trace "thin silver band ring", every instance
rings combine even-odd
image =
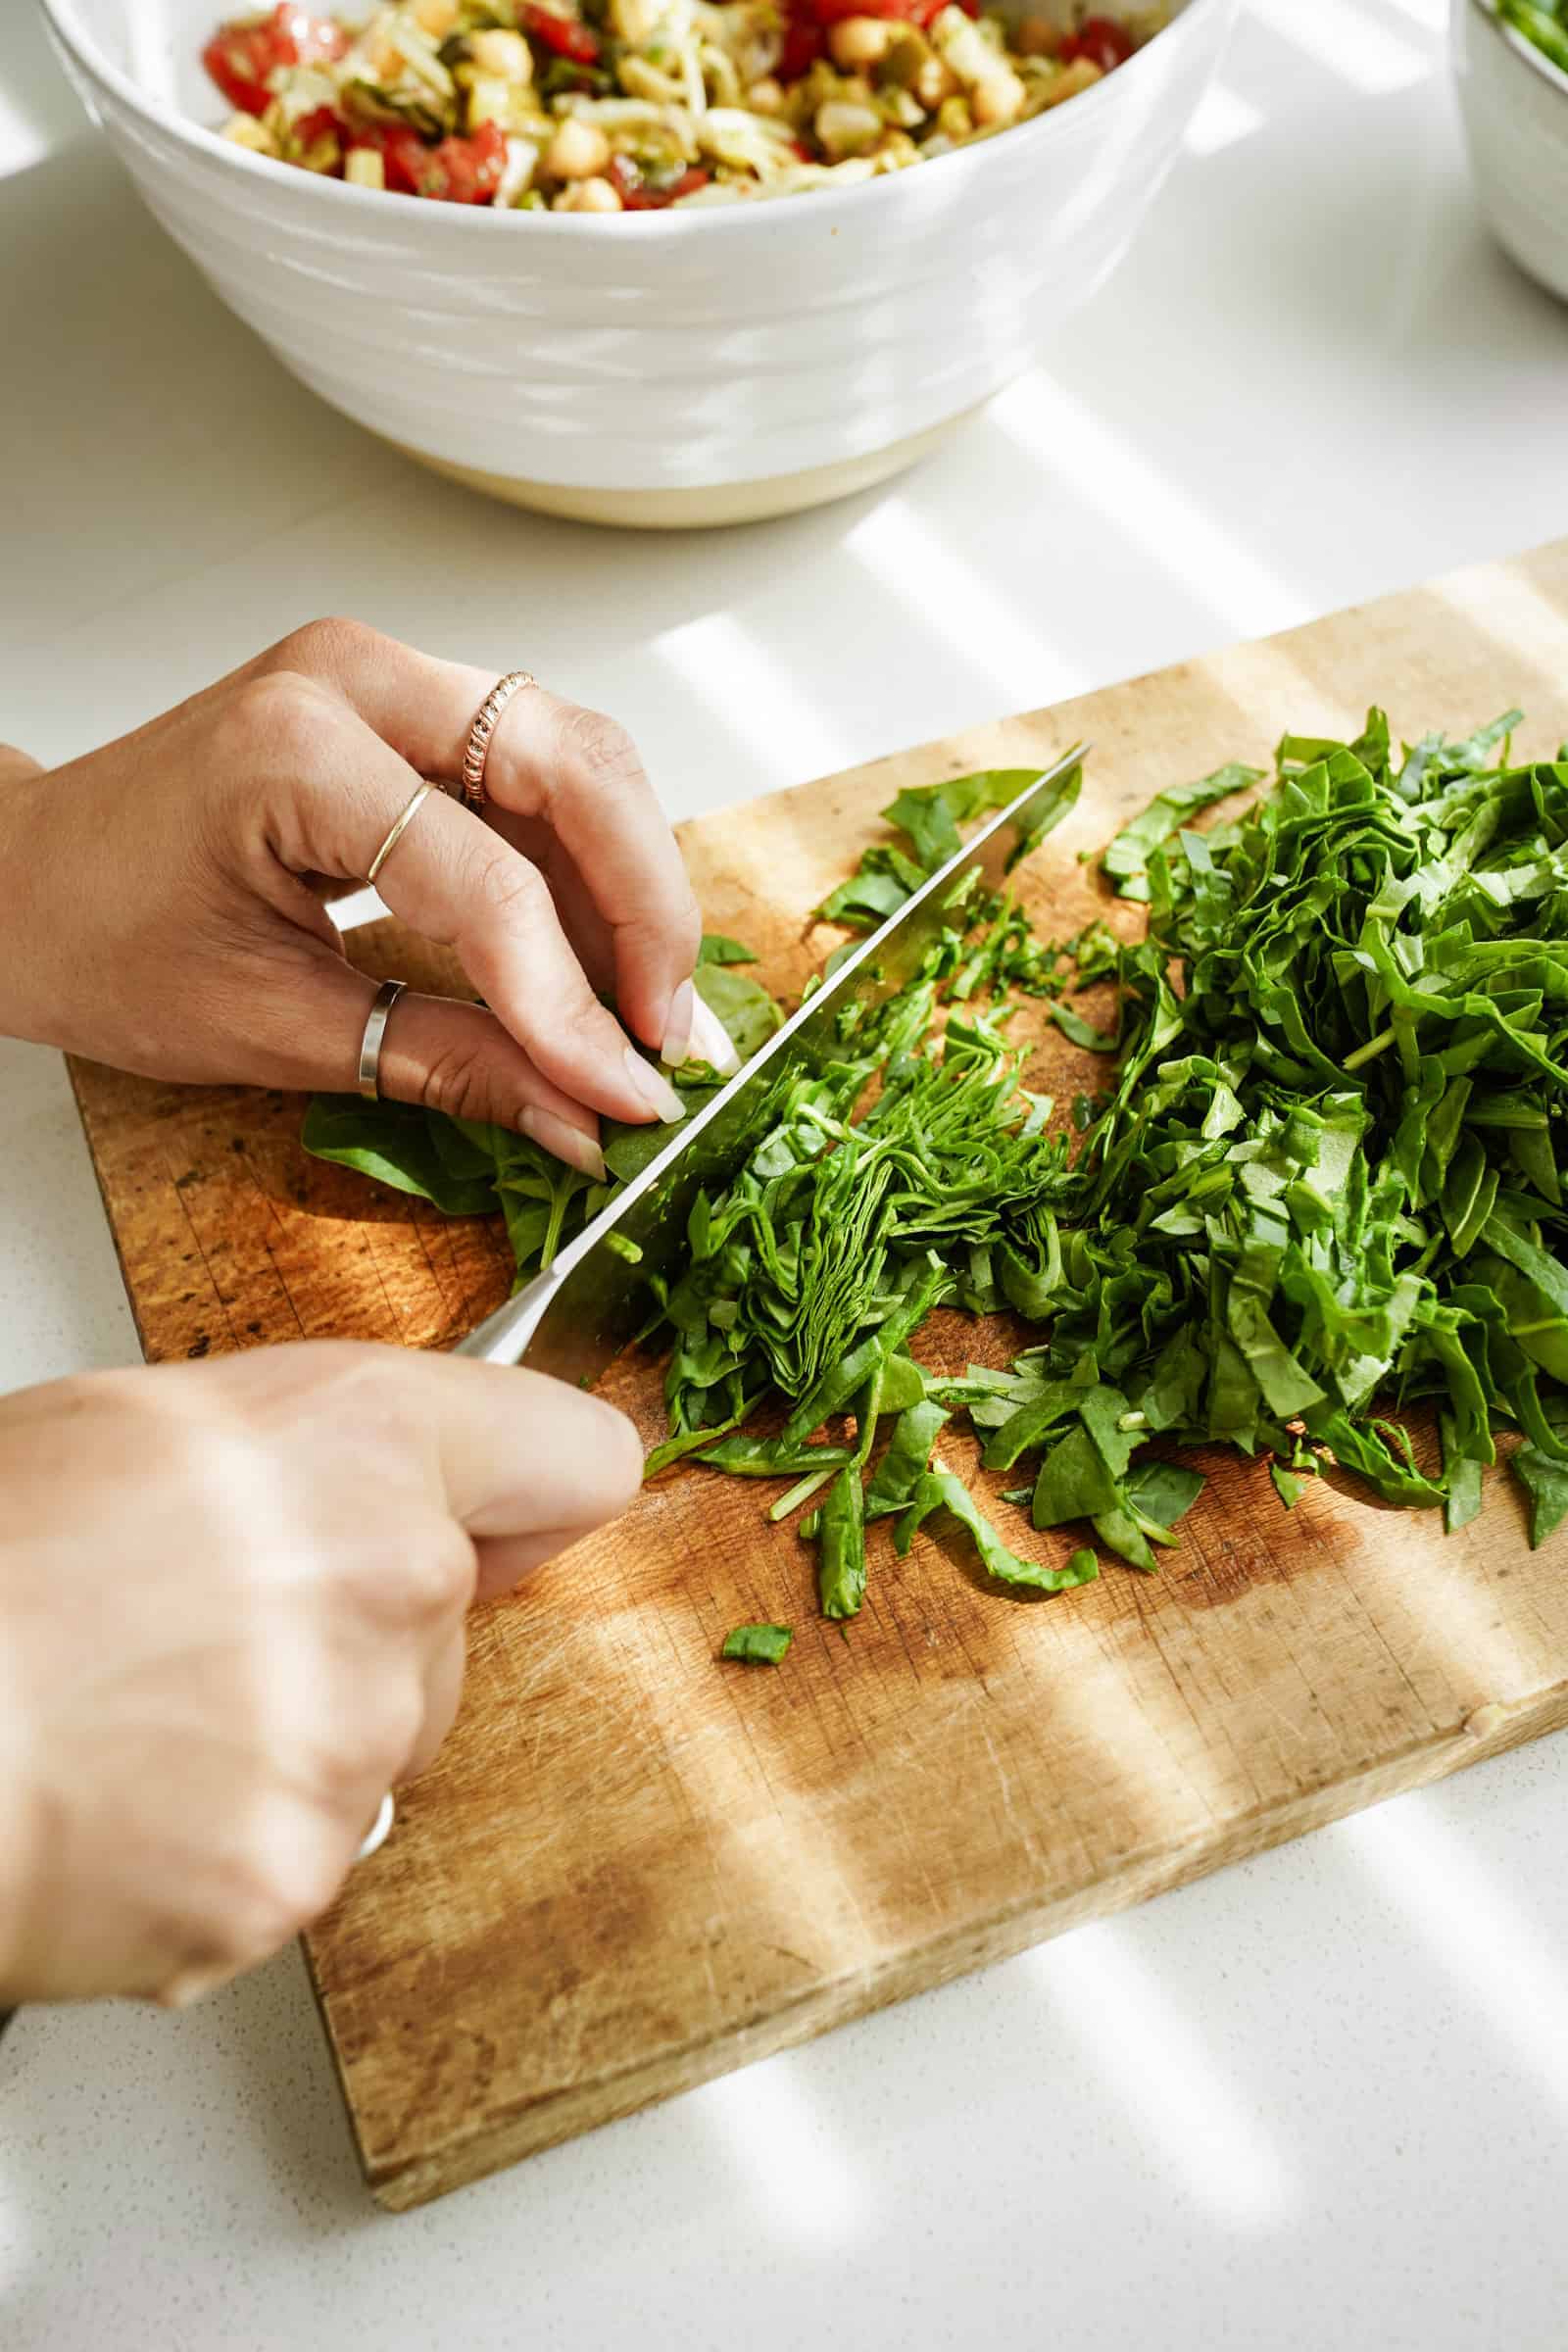
[[[382,982],[372,1003],[363,1035],[358,1065],[358,1092],[362,1099],[371,1102],[379,1101],[378,1069],[387,1022],[391,1009],[407,984],[396,979]]]

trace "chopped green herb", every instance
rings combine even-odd
[[[791,1628],[769,1623],[745,1624],[732,1630],[725,1638],[720,1654],[725,1659],[777,1666],[791,1646],[793,1636]]]
[[[650,1456],[649,1473],[688,1454],[699,1468],[788,1482],[768,1516],[802,1515],[825,1615],[846,1622],[863,1606],[869,1526],[891,1517],[898,1552],[944,1511],[995,1580],[1056,1592],[1098,1573],[1087,1546],[1058,1566],[1033,1559],[1029,1525],[999,1529],[933,1449],[954,1415],[975,1431],[989,1469],[1025,1471],[1001,1507],[1026,1505],[1035,1531],[1090,1526],[1103,1548],[1150,1573],[1203,1484],[1171,1450],[1220,1443],[1261,1457],[1287,1509],[1325,1458],[1401,1507],[1442,1509],[1450,1530],[1476,1516],[1499,1428],[1523,1434],[1512,1457],[1538,1544],[1568,1518],[1568,1221],[1554,1140],[1568,1114],[1568,758],[1510,765],[1513,711],[1454,743],[1431,735],[1398,749],[1376,710],[1353,743],[1285,736],[1271,784],[1240,816],[1191,829],[1189,818],[1259,778],[1239,765],[1159,794],[1105,853],[1107,875],[1149,909],[1147,937],[1128,945],[1098,922],[1063,944],[1040,940],[1011,897],[970,888],[912,978],[881,1005],[845,1008],[836,1062],[782,1071],[768,1127],[744,1166],[696,1204],[683,1259],[655,1285],[651,1331],[667,1330],[670,1440]],[[609,1196],[514,1138],[393,1106],[336,1100],[312,1106],[310,1148],[462,1213],[500,1205],[525,1275]],[[898,831],[819,911],[864,929],[894,910],[956,846],[961,824],[1029,781],[1007,771],[902,792],[885,812]],[[1054,1132],[1007,1024],[1021,997],[1037,997],[1068,1041],[1116,1057],[1102,1092],[1072,1102],[1073,1137]],[[924,1373],[907,1350],[935,1307],[1014,1312],[1041,1334],[1005,1370],[972,1365],[960,1380]],[[716,941],[699,978],[746,1053],[780,1017],[729,942]],[[1425,1468],[1392,1411],[1429,1399],[1439,1409],[1442,1466]],[[623,1129],[606,1138],[612,1178],[630,1175],[671,1132]],[[1094,1031],[1064,999],[1101,980],[1114,985],[1115,1033]],[[781,1416],[764,1439],[739,1425],[765,1398]],[[714,1073],[695,1064],[675,1078],[699,1102]]]

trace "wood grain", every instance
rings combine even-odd
[[[766,1525],[756,1490],[687,1468],[648,1491],[625,1520],[474,1620],[464,1713],[436,1767],[403,1798],[397,1831],[310,1937],[310,1957],[368,2181],[382,2203],[403,2208],[684,2086],[1568,1721],[1568,1580],[1555,1553],[1530,1554],[1516,1498],[1495,1477],[1483,1518],[1456,1537],[1319,1481],[1287,1517],[1260,1467],[1218,1452],[1179,1552],[1156,1580],[1108,1564],[1099,1585],[1054,1600],[1004,1596],[936,1540],[900,1562],[878,1542],[865,1614],[846,1640],[815,1618],[806,1555],[790,1530]],[[1081,733],[1096,743],[1082,807],[1032,862],[1032,903],[1062,933],[1099,904],[1091,869],[1076,862],[1153,790],[1236,757],[1262,762],[1282,730],[1352,732],[1374,699],[1405,732],[1469,725],[1517,701],[1539,750],[1568,736],[1568,542],[691,824],[683,838],[710,925],[755,941],[775,982],[798,981],[829,941],[802,934],[798,915],[845,871],[897,786],[982,764],[1041,761]],[[453,1224],[303,1157],[291,1099],[161,1087],[77,1063],[73,1075],[146,1352],[156,1360],[327,1333],[441,1346],[502,1296],[506,1254],[482,1223]],[[794,1622],[797,1645],[777,1673],[716,1664],[728,1626],[760,1616]],[[1004,1360],[1010,1335],[942,1316],[920,1342],[927,1361]],[[659,1365],[624,1358],[606,1384],[651,1437],[661,1426]],[[413,943],[386,924],[355,941],[371,969],[428,970]]]

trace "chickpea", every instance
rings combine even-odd
[[[920,62],[909,84],[913,95],[927,113],[935,113],[944,101],[955,94],[957,86],[956,78],[944,61],[933,55]]]
[[[898,28],[888,22],[866,17],[852,17],[836,23],[829,31],[827,44],[834,63],[844,72],[853,73],[881,62],[892,45]]]
[[[460,14],[459,0],[414,0],[410,12],[416,24],[432,38],[443,39],[455,29]]]
[[[610,18],[612,29],[617,37],[634,49],[644,49],[655,39],[664,12],[664,0],[611,0]]]
[[[1031,57],[1054,57],[1058,52],[1063,36],[1061,29],[1045,17],[1030,16],[1023,19],[1011,43],[1017,53]]]
[[[483,74],[495,76],[505,81],[521,84],[531,82],[533,71],[532,55],[527,43],[519,32],[502,27],[477,30],[470,35],[468,45],[472,63]]]
[[[831,99],[817,108],[814,122],[815,135],[830,160],[835,162],[865,153],[879,140],[885,127],[881,116],[871,107]]]
[[[602,174],[610,159],[610,144],[603,131],[595,124],[568,116],[561,124],[545,152],[541,167],[545,175],[557,179],[585,181]],[[621,209],[617,197],[614,206],[595,205],[577,209]],[[612,196],[615,193],[606,182],[600,181]]]
[[[262,121],[245,113],[240,113],[233,116],[223,127],[221,134],[226,140],[260,154],[276,158],[279,153],[278,143],[271,131]]]
[[[620,212],[623,208],[621,197],[612,183],[602,176],[592,175],[572,181],[557,200],[554,210],[605,214]]]
[[[1017,119],[1025,100],[1024,84],[1010,67],[1003,66],[976,84],[970,94],[970,108],[977,126],[987,127],[1009,123]]]
[[[769,75],[753,82],[746,94],[747,104],[752,111],[766,116],[776,116],[783,110],[784,96],[782,86],[774,76]]]
[[[1062,66],[1047,86],[1045,100],[1047,106],[1052,107],[1081,93],[1102,77],[1101,69],[1089,58],[1077,58]]]

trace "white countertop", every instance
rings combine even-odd
[[[515,515],[429,479],[314,403],[218,308],[87,134],[20,0],[0,0],[0,736],[62,759],[144,718],[310,614],[335,609],[499,670],[518,662],[630,723],[673,810],[684,813],[1075,691],[1568,529],[1568,318],[1496,255],[1475,219],[1442,56],[1443,0],[1252,0],[1187,157],[1128,265],[1038,370],[892,493],[761,529],[682,541],[612,536]],[[13,2352],[210,2352],[213,2347],[721,2347],[1012,2345],[1347,2347],[1367,2352],[1561,2343],[1568,2271],[1568,1739],[1485,1767],[646,2114],[408,2217],[380,2218],[367,2202],[297,1954],[177,2019],[122,2007],[24,2013],[0,2054],[0,2342]],[[0,1384],[133,1358],[133,1332],[59,1062],[0,1045]]]

